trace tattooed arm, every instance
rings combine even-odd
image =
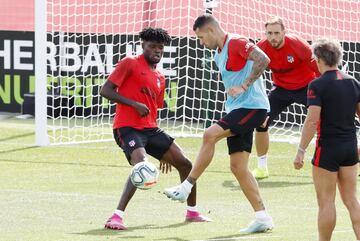
[[[252,84],[262,75],[264,71],[267,67],[270,62],[269,58],[260,48],[256,47],[249,53],[248,59],[254,61],[251,73],[250,74],[247,78],[244,83],[244,86],[246,89]]]
[[[254,61],[251,73],[250,74],[241,86],[238,86],[229,88],[228,93],[229,95],[234,97],[239,95],[246,91],[263,73],[264,71],[267,67],[270,62],[269,58],[260,48],[256,47],[251,50],[251,51],[248,56],[248,59]]]

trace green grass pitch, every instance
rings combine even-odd
[[[224,141],[219,143],[212,163],[198,182],[198,208],[215,221],[211,223],[195,223],[189,224],[184,222],[185,204],[172,202],[161,193],[164,188],[178,183],[179,179],[176,171],[166,175],[160,175],[160,183],[151,190],[137,192],[126,210],[125,222],[130,230],[124,231],[103,230],[103,224],[116,208],[125,180],[130,168],[121,151],[113,142],[60,146],[34,147],[34,128],[33,121],[23,121],[12,119],[0,120],[0,234],[0,240],[164,240],[168,241],[197,240],[272,240],[276,241],[317,240],[317,207],[314,189],[312,182],[310,159],[313,147],[307,153],[307,161],[303,170],[299,171],[294,170],[292,163],[297,146],[285,143],[271,143],[269,158],[269,169],[271,177],[259,182],[260,190],[267,208],[273,217],[276,226],[270,234],[239,235],[239,229],[247,225],[253,218],[253,212],[230,171],[226,145]],[[355,240],[348,214],[337,194],[337,223],[332,240]],[[200,146],[201,138],[178,138],[177,141],[189,157],[194,160]],[[256,164],[254,152],[251,156],[251,167]]]

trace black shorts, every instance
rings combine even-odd
[[[358,163],[359,159],[357,145],[357,140],[344,141],[342,140],[323,141],[319,141],[318,145],[316,146],[314,155],[311,163],[315,166],[320,167],[329,171],[333,172],[337,172],[341,166],[352,166]]]
[[[114,129],[113,132],[115,141],[124,152],[126,157],[130,164],[131,154],[135,149],[143,147],[148,154],[159,160],[161,160],[163,156],[169,149],[174,140],[171,136],[167,135],[164,131],[158,128],[135,129],[130,127],[121,127],[123,128]]]
[[[227,138],[228,150],[229,154],[245,151],[251,153],[253,138],[253,133],[254,129],[260,126],[265,120],[267,114],[267,110],[263,109],[247,109],[242,108],[231,111],[216,123],[220,126],[225,130],[230,129],[234,136]]]
[[[304,111],[306,111],[307,99],[307,86],[300,89],[294,90],[289,90],[276,86],[274,86],[272,90],[271,90],[269,94],[270,112],[268,113],[269,119],[267,123],[266,127],[260,127],[256,129],[259,132],[265,132],[267,131],[269,126],[273,121],[275,119],[280,115],[282,111],[292,104],[296,103],[304,105]]]

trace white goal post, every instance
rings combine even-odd
[[[192,30],[192,25],[197,16],[206,12],[211,13],[219,20],[226,31],[240,34],[250,38],[255,42],[264,37],[264,23],[272,15],[278,15],[283,18],[287,32],[298,34],[309,42],[321,36],[331,36],[340,40],[345,50],[343,65],[348,73],[360,80],[360,17],[358,13],[360,2],[356,0],[341,1],[279,0],[268,1],[250,0],[201,0],[197,1],[181,0],[96,0],[88,1],[66,0],[35,0],[35,52],[36,96],[36,145],[77,143],[112,140],[112,119],[114,115],[114,104],[99,96],[99,89],[118,61],[125,56],[142,53],[138,34],[143,28],[149,26],[166,28],[173,40],[165,49],[164,57],[158,67],[166,75],[165,107],[159,111],[159,126],[174,136],[201,136],[205,128],[222,116],[225,96],[223,85],[218,79],[218,71],[212,59],[212,52],[199,45]],[[271,128],[271,140],[297,142],[307,110],[303,106],[294,104],[284,111]],[[271,87],[270,72],[263,75],[268,91]]]
[[[35,144],[39,146],[44,146],[49,144],[49,139],[47,131],[48,128],[47,123],[47,115],[46,111],[47,107],[47,85],[46,78],[47,80],[46,58],[45,58],[47,50],[46,51],[47,33],[46,27],[47,25],[47,15],[46,0],[35,0],[35,66],[35,74],[36,78],[35,91],[36,95],[35,96]]]

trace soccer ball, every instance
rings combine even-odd
[[[144,161],[138,163],[132,168],[130,176],[131,181],[133,185],[140,189],[146,190],[151,188],[156,185],[158,181],[159,173],[159,171],[156,166],[152,163],[148,161]]]

